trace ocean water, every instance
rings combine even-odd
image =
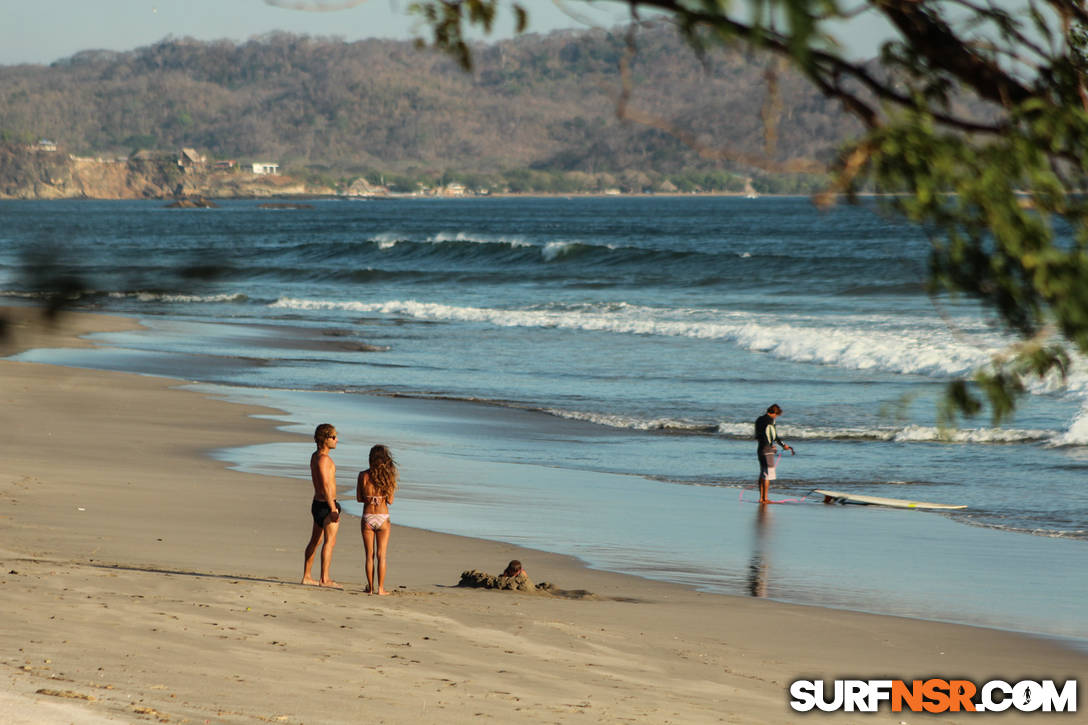
[[[1086,637],[1084,564],[1088,563],[1088,367],[1077,359],[1065,387],[1048,380],[1034,384],[1012,422],[996,427],[983,417],[950,431],[937,428],[937,402],[946,382],[983,364],[1010,342],[972,302],[925,294],[928,242],[923,234],[866,206],[819,211],[806,198],[649,198],[315,201],[312,209],[262,210],[256,201],[232,201],[215,210],[169,210],[160,202],[0,202],[0,302],[23,303],[34,299],[24,267],[28,255],[45,251],[54,271],[75,275],[88,287],[75,308],[137,316],[146,330],[95,336],[98,350],[37,350],[19,359],[175,376],[219,396],[278,407],[301,433],[327,419],[359,440],[337,457],[363,467],[370,442],[398,442],[406,482],[398,521],[444,531],[513,541],[581,556],[594,565],[723,591]],[[943,550],[974,552],[954,576],[977,577],[983,553],[1038,576],[1036,598],[996,592],[997,577],[973,599],[949,583],[951,570],[906,587],[876,552],[941,558]],[[782,459],[772,497],[789,502],[767,514],[750,502],[757,471],[752,421],[772,402],[784,407],[779,433],[798,453]],[[968,506],[963,512],[939,513],[816,505],[815,487]],[[301,477],[306,447],[275,446],[219,453],[246,470]],[[784,555],[804,566],[776,565],[767,581],[753,581],[756,547],[811,551],[820,536],[848,541],[823,557]],[[843,588],[842,568],[827,561],[871,570],[872,580]],[[576,528],[540,513],[577,508]]]

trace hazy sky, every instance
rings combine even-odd
[[[168,36],[244,41],[252,37],[277,30],[311,35],[338,36],[350,41],[373,37],[405,39],[426,35],[415,18],[406,12],[411,0],[0,0],[0,66],[21,63],[49,63],[87,49],[129,50],[157,42]],[[573,0],[519,0],[530,12],[530,31],[538,32],[591,25],[611,28],[627,19],[624,2]],[[887,26],[863,17],[835,33],[854,57],[873,57],[881,39],[888,36]],[[510,37],[513,21],[506,16],[491,37]],[[1011,8],[1022,5],[1026,0],[995,0],[997,5]]]
[[[406,10],[412,0],[369,0],[356,4],[348,0],[0,0],[0,64],[48,63],[86,49],[129,50],[157,42],[167,36],[244,41],[253,36],[277,30],[314,35],[338,36],[351,40],[373,37],[404,39],[415,37],[418,23]],[[521,0],[530,11],[532,31],[545,32],[563,27],[585,27],[550,0]],[[625,18],[621,3],[596,3],[597,11],[587,3],[575,1],[566,5],[574,12],[586,14],[595,22],[610,27]],[[335,8],[323,12],[292,9],[297,6]],[[511,21],[505,22],[497,37],[510,36]]]
[[[416,19],[406,13],[411,0],[0,0],[0,66],[21,63],[49,63],[87,49],[129,50],[157,42],[168,36],[244,41],[252,37],[277,30],[303,34],[341,37],[349,41],[373,37],[405,39],[426,35]],[[530,11],[530,30],[541,33],[561,28],[596,26],[612,27],[627,20],[625,3],[606,0],[520,0]],[[887,26],[864,17],[835,32],[853,57],[873,57],[881,39],[888,37]],[[504,17],[492,38],[511,36],[512,18]],[[1011,8],[1023,5],[1026,0],[993,0],[997,5]],[[747,5],[743,0],[735,5],[740,10]]]

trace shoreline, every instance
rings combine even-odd
[[[696,591],[987,628],[1055,639],[1088,651],[1088,629],[1079,604],[1086,592],[1083,585],[1053,587],[1045,572],[1079,570],[1088,552],[1075,539],[1046,537],[929,512],[906,512],[874,507],[828,507],[813,504],[757,509],[737,485],[674,487],[632,470],[552,466],[523,445],[565,456],[567,439],[583,441],[582,447],[613,446],[612,434],[593,425],[541,418],[533,412],[472,401],[337,391],[279,389],[188,381],[187,363],[164,366],[95,365],[93,353],[56,349],[18,357],[25,361],[155,376],[212,399],[277,410],[277,430],[296,435],[294,441],[221,446],[207,454],[242,472],[306,481],[296,462],[308,455],[311,421],[331,419],[349,444],[341,447],[340,463],[353,472],[366,467],[365,448],[375,440],[391,443],[412,479],[399,498],[398,524],[575,557],[584,566],[692,588]],[[462,460],[462,454],[493,438],[507,454]],[[629,533],[648,526],[670,534],[648,549]],[[653,510],[626,500],[669,499],[667,519],[655,522]],[[560,517],[537,518],[534,511],[562,510],[574,499],[582,504]],[[101,325],[139,327],[133,319],[104,317]],[[898,547],[913,541],[911,556],[901,560]],[[357,514],[355,502],[344,501],[348,513]],[[1039,571],[1039,560],[1049,560],[1051,566]]]
[[[560,446],[565,439],[598,440],[592,425],[543,419],[531,412],[469,403],[315,391],[290,391],[197,385],[192,388],[229,401],[272,406],[289,412],[287,430],[306,436],[305,422],[330,416],[338,422],[342,441],[382,441],[392,446],[414,481],[399,496],[398,520],[425,529],[504,542],[576,556],[592,568],[694,587],[698,591],[992,628],[1067,640],[1077,647],[1086,648],[1081,586],[1052,589],[1044,571],[1080,571],[1086,553],[1082,543],[975,525],[933,512],[808,504],[759,508],[728,486],[675,486],[636,474],[561,467],[511,457],[464,460],[458,451],[475,450],[484,439],[507,451],[523,438],[502,430],[522,431],[541,448]],[[306,456],[306,445],[271,444],[223,450],[215,454],[239,470],[266,475],[298,475],[295,461]],[[345,444],[340,454],[349,467],[366,468],[365,460]],[[622,532],[667,532],[645,548],[639,536]],[[662,511],[638,501],[669,501]],[[901,555],[904,544],[913,546],[910,556]],[[1036,562],[1050,561],[1042,574]],[[563,516],[539,515],[562,510]]]
[[[992,629],[699,592],[685,586],[589,569],[577,558],[397,525],[390,551],[391,598],[362,597],[361,544],[351,516],[341,530],[332,569],[344,592],[298,586],[298,567],[308,530],[308,482],[232,470],[210,454],[226,445],[300,441],[300,436],[282,431],[279,410],[229,403],[179,387],[180,380],[0,360],[6,411],[13,432],[3,442],[0,512],[5,525],[3,585],[12,615],[1,637],[8,680],[0,710],[32,721],[79,722],[73,714],[50,715],[52,705],[75,707],[91,722],[132,720],[157,713],[173,720],[349,722],[379,704],[387,720],[466,719],[479,713],[534,722],[669,719],[685,722],[761,722],[789,720],[788,682],[801,677],[934,676],[1058,678],[1085,671],[1088,655],[1051,640]],[[511,558],[521,558],[534,581],[550,581],[571,596],[538,596],[455,588],[461,570],[497,571]],[[67,312],[56,331],[17,327],[4,356],[19,346],[90,344],[76,337],[112,324],[126,330],[139,325],[128,318]],[[338,483],[343,495],[352,482],[346,466]],[[900,715],[883,711],[875,720],[899,722]]]
[[[744,192],[722,191],[696,192],[626,192],[615,194],[600,192],[499,192],[485,194],[433,195],[421,194],[357,195],[318,193],[314,192],[230,195],[219,196],[206,194],[170,195],[151,197],[95,197],[79,195],[54,197],[0,197],[0,201],[18,201],[41,202],[74,201],[97,202],[122,201],[167,202],[193,198],[218,201],[266,201],[280,199],[296,201],[306,200],[319,201],[375,201],[430,200],[450,201],[492,199],[562,199],[687,198],[730,198],[752,200],[763,198],[781,199],[826,196],[819,192],[811,194],[762,192],[753,198]],[[859,198],[873,199],[897,196],[893,194],[868,192],[859,192],[851,196]],[[837,193],[830,196],[838,202],[846,200],[852,195]]]

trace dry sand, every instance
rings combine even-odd
[[[7,723],[192,722],[528,722],[779,723],[809,719],[788,709],[788,684],[795,679],[956,676],[974,679],[1068,678],[1088,671],[1088,657],[1051,642],[999,631],[693,592],[685,588],[586,569],[570,558],[398,526],[392,532],[388,598],[365,595],[358,519],[345,516],[331,573],[346,589],[337,591],[298,585],[309,526],[309,482],[238,473],[207,456],[214,448],[296,438],[251,415],[273,413],[208,399],[165,379],[0,360],[0,557],[4,625],[0,634],[0,721]],[[69,314],[58,329],[43,330],[16,320],[4,354],[23,346],[77,344],[80,331],[130,328],[132,320]],[[477,568],[498,573],[509,559],[520,558],[535,581],[551,581],[568,596],[456,588],[462,570]],[[924,716],[886,712],[829,716],[845,722],[916,722]],[[987,721],[988,715],[944,715],[941,723]],[[340,490],[346,498],[352,480],[341,471]],[[1012,714],[1002,722],[1044,718]]]

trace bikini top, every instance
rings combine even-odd
[[[384,502],[384,496],[369,496],[363,498],[368,503],[372,505],[376,505],[380,503]]]

